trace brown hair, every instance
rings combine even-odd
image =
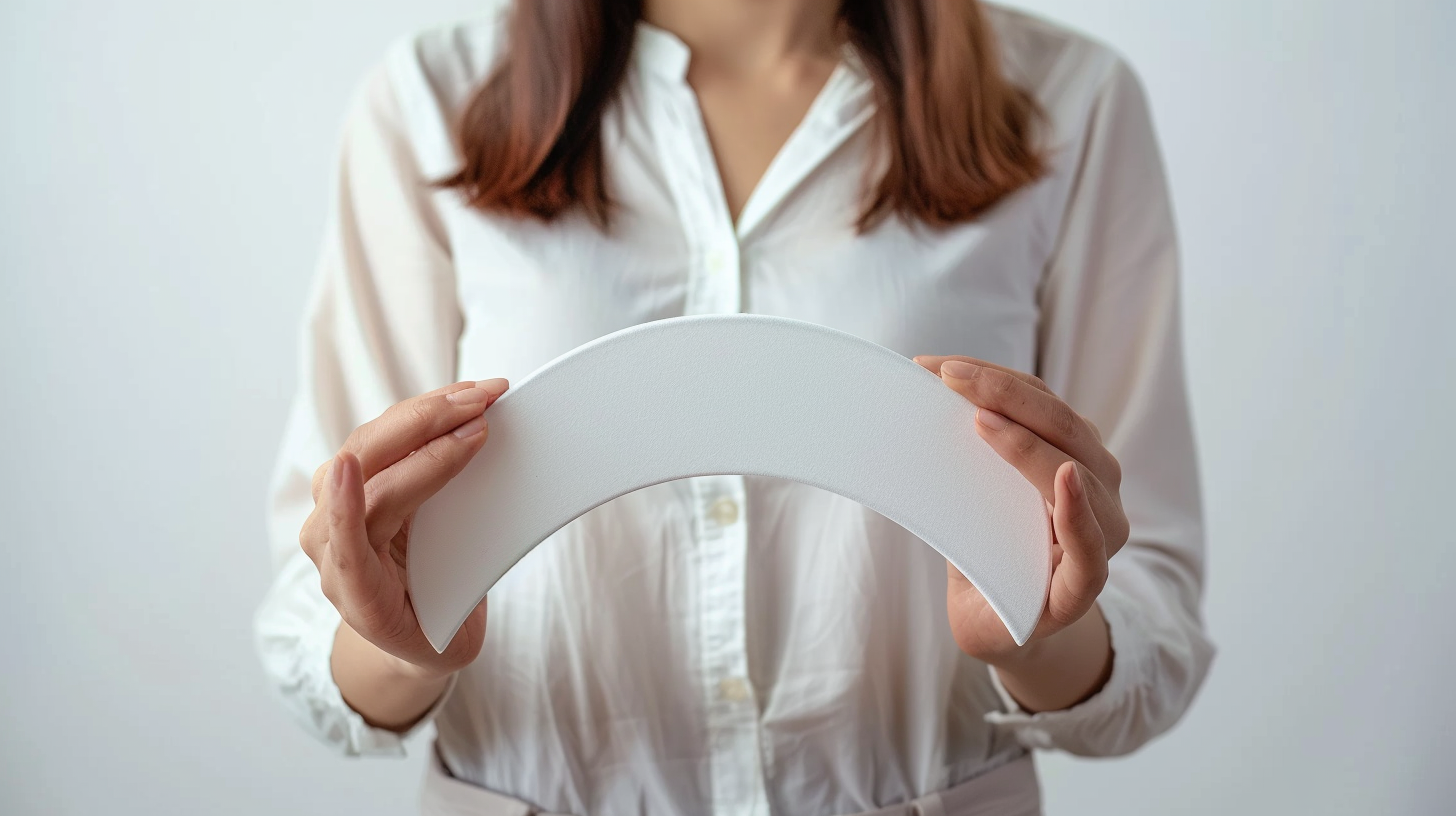
[[[1003,77],[993,34],[977,0],[842,0],[840,15],[874,84],[876,137],[887,146],[888,165],[862,208],[856,226],[863,232],[893,212],[940,226],[976,218],[1012,192],[1040,178],[1047,168],[1031,132],[1040,112],[1032,96]],[[436,188],[462,188],[470,206],[485,211],[550,220],[577,203],[600,228],[609,226],[613,204],[608,195],[601,142],[601,119],[627,69],[642,0],[515,0],[510,15],[507,52],[461,110],[453,130],[464,163],[458,173],[429,182]]]

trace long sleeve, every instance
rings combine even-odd
[[[403,735],[370,726],[343,701],[330,669],[331,645],[341,617],[320,591],[318,571],[297,543],[301,527],[312,509],[311,480],[317,466],[331,458],[353,429],[402,399],[452,382],[462,321],[456,297],[454,269],[445,230],[423,180],[405,132],[386,61],[379,62],[356,87],[345,118],[332,179],[327,223],[300,336],[297,386],[269,489],[267,516],[275,579],[255,615],[256,645],[268,679],[292,716],[319,738],[345,754],[402,754]],[[439,704],[426,715],[417,729],[433,718]]]
[[[990,672],[1007,711],[987,714],[988,721],[1013,730],[1022,744],[1086,755],[1115,755],[1130,752],[1173,725],[1190,704],[1207,673],[1215,651],[1203,628],[1200,611],[1204,562],[1202,511],[1180,336],[1178,251],[1169,193],[1144,91],[1128,65],[1116,58],[1093,106],[1070,185],[1057,244],[1043,281],[1037,372],[1052,390],[1096,424],[1123,468],[1122,499],[1131,527],[1129,542],[1111,559],[1109,580],[1099,598],[1115,653],[1110,679],[1094,697],[1066,710],[1026,714]]]

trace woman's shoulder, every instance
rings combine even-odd
[[[488,75],[505,45],[506,20],[511,0],[484,0],[480,13],[406,31],[390,42],[370,72],[373,81],[386,83],[398,103],[400,117],[423,169],[431,175],[452,172],[457,159],[449,127],[456,113]]]
[[[988,20],[996,34],[1004,67],[1011,79],[1033,94],[1053,118],[1081,119],[1096,97],[1108,84],[1133,75],[1131,67],[1123,55],[1111,45],[1071,26],[1018,8],[987,2],[983,4]]]
[[[408,80],[422,84],[442,102],[459,102],[487,76],[504,44],[506,16],[511,4],[510,0],[486,0],[478,14],[408,30],[387,45],[384,61],[395,81]]]

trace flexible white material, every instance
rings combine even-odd
[[[835,492],[886,516],[938,550],[980,590],[1018,644],[1026,641],[1038,622],[1050,584],[1052,535],[1047,507],[1039,492],[975,433],[974,406],[917,363],[887,348],[843,332],[803,321],[765,315],[737,314],[678,317],[643,323],[596,339],[557,358],[510,387],[488,410],[489,439],[468,466],[419,509],[412,525],[408,559],[409,591],[423,632],[442,651],[479,600],[516,562],[550,534],[599,504],[648,485],[696,475],[735,474],[782,477]]]

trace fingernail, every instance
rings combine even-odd
[[[957,379],[969,379],[976,376],[980,367],[963,361],[952,360],[943,362],[941,366],[941,373]]]
[[[336,454],[330,466],[330,474],[334,488],[342,487],[344,470],[341,454]]]
[[[977,417],[980,422],[990,429],[998,431],[1006,428],[1009,423],[1006,417],[998,413],[985,408],[978,408],[977,413]]]
[[[1076,499],[1081,497],[1083,488],[1079,469],[1073,464],[1067,481],[1069,492],[1072,498]]]
[[[447,394],[447,400],[455,404],[474,404],[487,401],[491,395],[485,390],[476,386]]]
[[[485,415],[481,415],[460,426],[453,432],[455,437],[462,439],[471,437],[483,431],[487,422]]]
[[[508,388],[509,384],[507,378],[493,378],[476,382],[476,387],[484,390],[493,398],[501,396]]]

